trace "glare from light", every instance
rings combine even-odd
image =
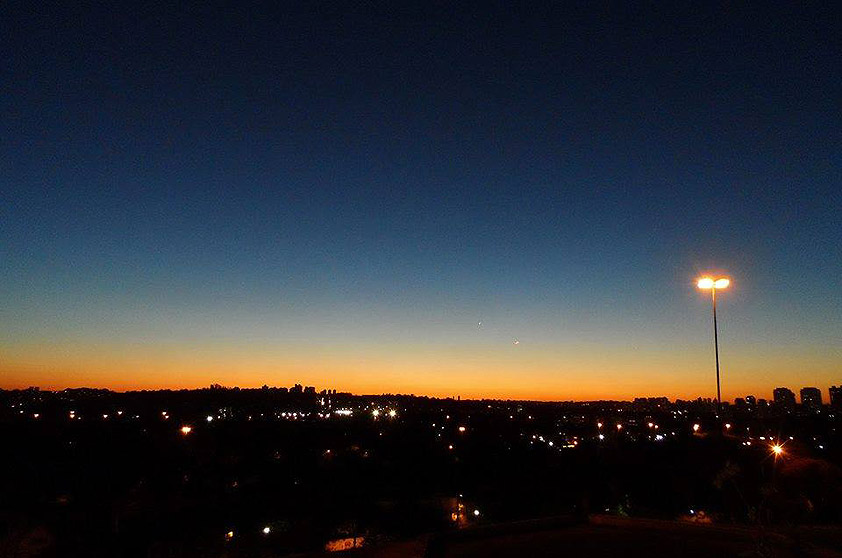
[[[214,419],[214,417],[210,415],[209,414],[206,418],[207,423],[208,422],[212,422]]]
[[[730,279],[726,278],[722,278],[714,279],[709,277],[705,277],[698,280],[697,283],[698,288],[703,289],[722,289],[727,288],[730,284]]]
[[[397,414],[397,412],[393,409],[388,412],[390,418],[395,418]]]
[[[268,535],[271,531],[271,528],[268,526],[264,526],[266,527],[263,527],[262,531],[264,535]]]
[[[697,287],[701,289],[709,289],[713,288],[715,283],[713,279],[706,277],[698,280]]]
[[[700,425],[697,423],[692,425],[694,426],[692,427],[694,432],[698,432],[700,429]]]
[[[771,448],[773,453],[777,456],[779,456],[783,454],[783,450],[782,446],[778,444],[774,444]]]
[[[380,411],[378,409],[374,409],[372,412],[372,414],[374,417],[378,417],[380,415]]]
[[[459,426],[458,429],[460,433],[464,433],[466,431],[466,427],[464,426]]]
[[[228,531],[225,535],[225,539],[228,540],[229,540],[233,539],[234,535],[234,531]]]
[[[732,425],[730,423],[726,423],[725,426],[726,430],[729,430],[730,429]]]
[[[477,509],[476,508],[473,512],[473,515],[477,517],[480,515],[480,511]]]
[[[623,428],[622,424],[618,423],[616,426],[617,430],[619,431]]]
[[[182,426],[180,430],[183,435],[187,435],[191,433],[192,431],[192,427],[190,426],[184,425],[186,426]]]
[[[598,422],[597,425],[598,428],[602,428],[603,424],[602,422]]]

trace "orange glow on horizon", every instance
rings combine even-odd
[[[34,344],[1,347],[0,388],[11,389],[38,386],[48,391],[72,387],[102,387],[117,391],[202,388],[214,383],[231,387],[290,386],[297,383],[359,394],[398,393],[444,397],[538,400],[628,400],[645,395],[687,399],[715,396],[715,385],[711,380],[708,346],[702,342],[689,348],[637,347],[632,351],[621,345],[530,345],[526,351],[484,346],[435,347],[431,346],[221,346],[205,346]],[[812,384],[825,389],[835,380],[835,352],[822,348],[805,347],[801,352],[785,347],[758,347],[752,351],[729,353],[729,380],[723,384],[725,401],[749,393],[769,397],[773,388],[780,386],[797,388]],[[791,377],[794,369],[803,370],[803,379]]]

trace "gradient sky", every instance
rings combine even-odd
[[[734,278],[720,305],[723,396],[770,395],[772,387],[842,384],[842,34],[840,14],[814,7],[691,3],[580,7],[438,4],[297,4],[75,3],[3,2],[0,13],[0,387],[104,386],[119,389],[304,383],[350,391],[547,399],[715,396],[710,301],[693,287],[696,276],[712,269]]]

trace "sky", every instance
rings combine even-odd
[[[718,295],[723,397],[766,396],[775,388],[842,384],[842,34],[840,14],[828,6],[669,2],[664,5],[448,3],[62,3],[11,1],[0,5],[0,281],[0,388],[89,386],[128,389],[306,384],[352,392],[549,400],[626,399],[638,396],[715,397],[711,300],[693,284],[704,273],[728,275],[732,287]]]

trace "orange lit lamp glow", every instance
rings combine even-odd
[[[713,311],[714,342],[715,346],[716,373],[717,387],[717,417],[721,418],[721,399],[720,376],[720,372],[718,348],[718,334],[716,312],[716,290],[723,289],[728,287],[730,283],[730,279],[722,277],[718,278],[707,277],[703,277],[697,280],[697,288],[705,290],[710,290],[712,299]]]

